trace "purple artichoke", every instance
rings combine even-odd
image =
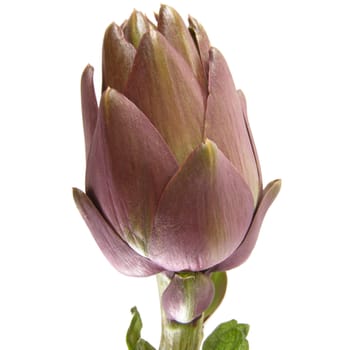
[[[200,291],[197,314],[205,309],[213,296],[212,285],[203,279],[207,271],[225,271],[240,265],[248,258],[255,244],[265,213],[279,192],[281,181],[275,180],[262,189],[262,180],[257,153],[248,123],[245,97],[241,91],[236,89],[225,59],[217,49],[211,46],[203,27],[190,16],[188,29],[177,12],[170,7],[162,5],[155,25],[139,12],[134,11],[129,19],[120,26],[113,23],[106,30],[103,46],[103,81],[101,101],[98,108],[93,83],[93,67],[87,66],[83,73],[81,85],[83,118],[87,159],[86,176],[86,194],[78,189],[73,190],[75,201],[102,252],[117,270],[126,275],[146,276],[165,271],[177,272],[194,272]],[[182,278],[180,273],[164,296],[164,303],[179,293]]]

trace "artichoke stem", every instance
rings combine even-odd
[[[161,305],[162,328],[160,345],[158,350],[199,350],[202,342],[203,336],[203,325],[204,317],[203,315],[190,323],[184,324],[179,323],[174,321],[168,320]],[[163,274],[157,274],[157,279],[160,299],[169,282],[168,277]]]

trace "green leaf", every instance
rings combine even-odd
[[[249,332],[249,325],[247,324],[237,324],[237,328],[239,328],[242,332],[244,336],[244,337],[248,337],[247,336]]]
[[[141,336],[142,323],[140,315],[136,307],[134,307],[130,310],[133,315],[129,328],[127,332],[126,340],[128,347],[129,350],[134,350],[136,347],[137,343]]]
[[[129,328],[127,332],[126,339],[127,345],[129,350],[155,350],[155,348],[151,346],[148,342],[141,338],[141,330],[143,325],[142,322],[140,315],[136,307],[131,308],[131,312],[133,315]]]
[[[236,320],[231,320],[220,325],[212,332],[205,341],[203,345],[203,350],[249,350],[249,344],[246,338],[249,331],[249,325],[245,324],[238,324]]]
[[[154,350],[156,349],[152,346],[146,341],[142,339],[139,339],[138,344],[137,342],[136,350]]]

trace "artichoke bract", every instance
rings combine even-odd
[[[258,157],[248,122],[246,101],[242,91],[236,89],[227,64],[219,50],[211,46],[203,26],[190,16],[188,28],[175,10],[163,4],[156,16],[157,24],[152,23],[146,16],[136,11],[120,26],[113,23],[107,28],[104,39],[102,59],[102,96],[98,106],[93,83],[93,69],[89,64],[83,72],[81,84],[83,119],[87,160],[85,193],[78,189],[73,189],[74,198],[81,213],[103,253],[116,269],[124,274],[134,276],[147,276],[166,271],[177,274],[164,295],[164,304],[170,318],[181,318],[172,302],[186,283],[190,283],[182,274],[190,272],[196,273],[191,283],[198,284],[198,305],[194,305],[193,318],[207,308],[213,297],[213,288],[208,272],[229,270],[241,264],[247,259],[255,245],[264,215],[280,190],[280,180],[274,180],[263,189]]]

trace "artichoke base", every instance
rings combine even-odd
[[[161,303],[161,313],[162,325],[161,338],[159,350],[199,350],[203,339],[204,314],[189,323],[180,323],[168,319]],[[167,287],[169,283],[169,278],[164,274],[161,273],[157,275],[157,280],[160,298]]]

